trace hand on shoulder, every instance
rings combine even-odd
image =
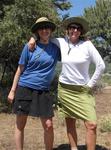
[[[36,40],[32,37],[31,37],[28,43],[28,46],[30,51],[34,51],[34,50],[36,46]]]

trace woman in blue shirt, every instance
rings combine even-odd
[[[51,33],[55,30],[56,27],[54,23],[50,21],[45,17],[40,17],[32,27],[32,32],[38,36],[38,43],[34,50],[35,51],[30,51],[27,44],[24,47],[19,60],[19,64],[13,81],[12,87],[8,96],[8,100],[11,104],[15,98],[13,110],[16,115],[15,139],[16,145],[16,149],[19,150],[23,150],[24,134],[24,130],[27,120],[28,115],[34,116],[36,117],[40,117],[42,125],[44,129],[44,141],[46,150],[52,150],[53,146],[53,138],[54,138],[52,118],[54,116],[52,104],[53,104],[52,99],[50,99],[50,97],[49,93],[51,81],[53,80],[55,67],[57,63],[58,60],[60,60],[60,52],[58,47],[53,43],[50,40]]]

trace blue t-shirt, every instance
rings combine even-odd
[[[20,58],[19,63],[20,64],[25,66],[24,70],[20,77],[20,79],[18,85],[22,86],[27,87],[38,90],[49,90],[51,82],[53,79],[56,65],[58,60],[60,60],[60,50],[54,43],[50,42],[47,44],[37,43],[37,46],[33,52],[30,51],[27,44],[25,46],[23,50]]]

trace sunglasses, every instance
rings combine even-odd
[[[47,29],[51,29],[53,28],[49,25],[42,25],[37,29],[42,29],[40,30]]]
[[[71,29],[75,30],[76,29],[78,31],[82,31],[82,26],[78,24],[72,24],[68,26],[67,29],[68,30],[73,30]]]

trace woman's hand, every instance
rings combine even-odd
[[[13,101],[15,97],[15,91],[11,90],[9,93],[8,97],[8,101],[9,103],[13,103]]]
[[[33,51],[35,49],[36,45],[36,40],[32,37],[31,37],[28,43],[28,46],[31,51]]]

